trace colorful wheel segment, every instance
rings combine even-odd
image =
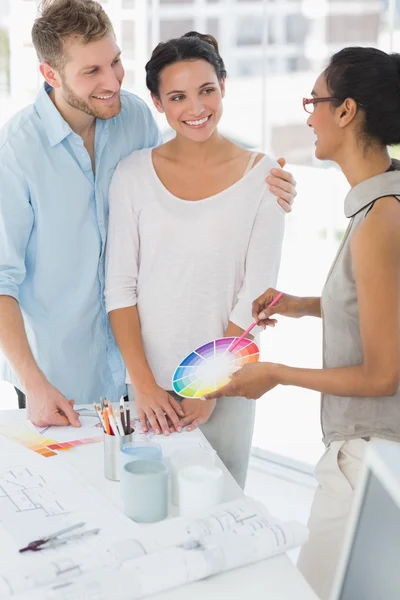
[[[175,372],[172,380],[173,390],[182,397],[201,397],[222,387],[228,383],[231,375],[247,363],[259,361],[259,349],[255,342],[249,339],[243,339],[231,353],[229,349],[237,337],[224,337],[207,343],[193,351],[180,363]]]

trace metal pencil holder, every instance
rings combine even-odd
[[[114,436],[104,433],[104,472],[107,479],[114,481],[120,481],[120,447],[124,444],[133,442],[134,436],[134,431],[131,429],[131,433],[123,436]]]

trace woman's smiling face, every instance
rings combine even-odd
[[[335,160],[335,156],[343,139],[341,127],[338,126],[338,115],[339,107],[335,109],[330,102],[322,102],[314,104],[314,110],[307,120],[307,125],[312,128],[317,138],[315,145],[315,156],[321,160]],[[326,98],[331,96],[326,83],[324,73],[317,78],[311,95],[317,100],[319,98]]]
[[[158,111],[165,113],[168,123],[177,134],[194,141],[203,142],[207,140],[216,129],[223,112],[224,81],[219,82],[214,67],[205,60],[199,60],[181,61],[168,66],[160,73],[159,98],[153,96],[153,101]]]

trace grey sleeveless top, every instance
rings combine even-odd
[[[350,245],[352,236],[371,208],[375,200],[385,196],[396,196],[400,201],[400,171],[391,171],[366,180],[351,189],[345,200],[345,216],[351,219],[343,240],[327,278],[321,299],[321,305],[323,324],[323,364],[325,368],[335,368],[361,364],[363,360],[356,287],[353,271]],[[373,436],[400,442],[400,387],[394,397],[344,397],[322,394],[321,403],[321,421],[324,444],[332,441]],[[400,169],[400,161],[392,161],[396,169]]]

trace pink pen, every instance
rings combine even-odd
[[[232,352],[237,346],[252,330],[258,323],[258,321],[254,321],[249,327],[240,337],[233,341],[232,345],[228,348],[229,352]],[[284,294],[281,291],[275,298],[267,307],[268,308],[272,307],[277,304]]]

